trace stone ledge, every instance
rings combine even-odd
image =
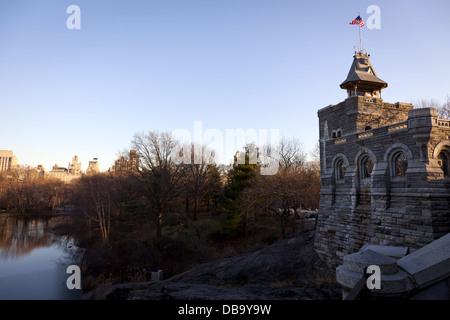
[[[422,288],[433,284],[445,278],[450,276],[450,233],[402,258],[398,260],[398,266],[407,272],[412,276],[419,287]]]
[[[376,289],[372,290],[372,295],[380,297],[403,297],[432,298],[448,297],[448,292],[450,288],[450,233],[435,241],[397,260],[375,251],[370,250],[370,245],[364,246],[361,251],[348,255],[343,258],[344,263],[336,268],[336,280],[343,288],[344,295],[352,289],[363,276],[364,269],[371,265],[376,265],[380,267],[381,273],[380,277],[381,283],[381,289]],[[398,253],[407,252],[398,248],[392,249]],[[391,252],[392,250],[384,248],[384,254]]]
[[[381,289],[373,289],[372,294],[376,295],[399,296],[405,295],[409,293],[414,291],[415,287],[413,282],[407,273],[399,269],[395,274],[385,275],[381,274],[380,279],[381,285]],[[336,278],[338,283],[342,285],[345,291],[350,291],[357,283],[363,276],[363,272],[354,272],[347,270],[344,266],[339,266],[336,270]]]
[[[395,274],[397,271],[397,263],[395,259],[389,257],[371,250],[364,250],[345,256],[343,260],[343,267],[347,270],[351,272],[360,273],[359,279],[362,275],[362,271],[366,268],[371,265],[375,265],[379,266],[382,275],[386,275]]]
[[[362,251],[367,250],[371,250],[389,257],[393,258],[397,260],[403,257],[408,253],[409,249],[408,247],[400,246],[384,246],[380,245],[366,244],[359,250]]]

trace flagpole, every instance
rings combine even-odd
[[[362,41],[361,30],[362,26],[361,28],[361,22],[359,25],[359,30],[360,46],[360,52],[362,52]],[[358,12],[358,16],[360,17],[360,12]]]
[[[360,44],[360,52],[362,52],[362,44],[361,29],[363,27],[359,26],[359,30]]]

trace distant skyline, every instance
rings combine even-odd
[[[227,130],[279,130],[281,135],[301,139],[306,152],[313,152],[319,136],[317,110],[344,100],[347,93],[338,86],[345,80],[352,62],[355,49],[359,44],[358,26],[348,24],[360,13],[366,23],[370,15],[366,10],[371,4],[380,7],[380,29],[362,28],[363,44],[379,77],[390,85],[381,93],[384,101],[413,103],[423,98],[444,102],[450,91],[450,64],[445,56],[450,50],[448,15],[450,7],[448,0],[412,1],[390,1],[208,0],[127,1],[57,0],[1,0],[0,5],[0,150],[12,150],[21,165],[35,166],[42,164],[49,172],[55,163],[65,168],[76,154],[84,172],[93,158],[98,158],[100,170],[104,171],[111,167],[121,151],[130,148],[133,135],[137,132],[186,130],[194,133],[195,123],[201,122],[203,132],[209,130],[225,134]],[[68,29],[66,23],[70,15],[66,11],[71,4],[80,7],[80,29]],[[225,154],[225,163],[231,162],[231,154]]]

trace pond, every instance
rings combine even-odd
[[[77,247],[74,238],[54,234],[51,229],[55,224],[63,222],[68,216],[48,217],[27,217],[7,216],[1,213],[0,218],[0,300],[68,300],[81,299],[83,294],[82,289],[68,289],[66,282],[72,274],[66,272],[69,265],[81,265],[82,250]]]

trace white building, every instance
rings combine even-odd
[[[11,150],[0,150],[0,171],[5,171],[10,170],[18,166],[18,161]]]

